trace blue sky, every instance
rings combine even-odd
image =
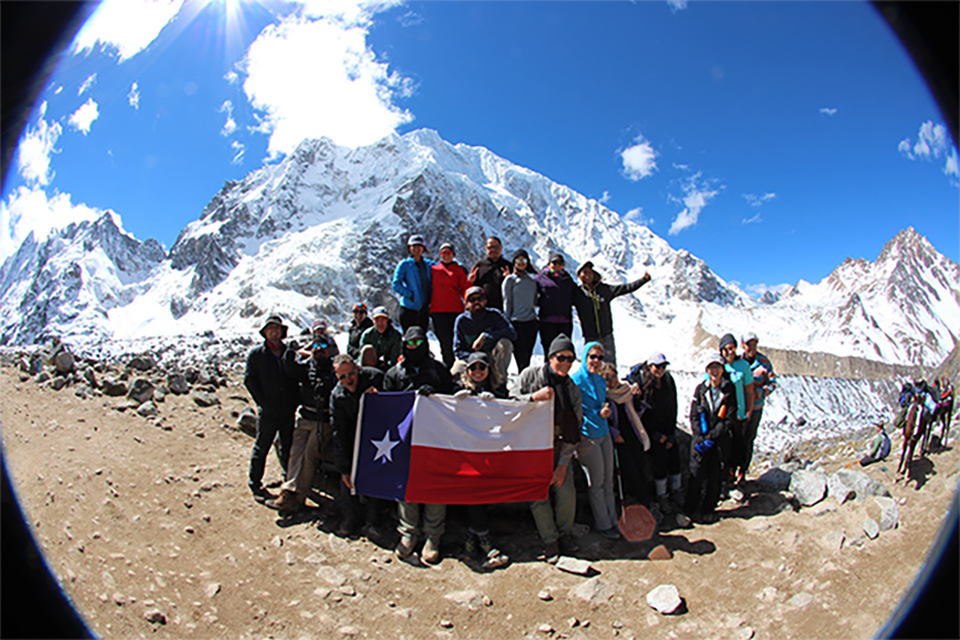
[[[125,229],[141,239],[155,237],[168,248],[223,184],[279,159],[305,137],[327,136],[349,146],[371,143],[389,133],[430,127],[450,142],[478,145],[584,193],[707,261],[720,276],[755,292],[778,284],[820,280],[847,257],[873,259],[895,233],[911,224],[949,258],[960,261],[960,203],[956,149],[929,93],[902,47],[870,4],[854,2],[376,2],[359,6],[350,2],[119,0],[103,4],[65,54],[41,94],[3,188],[0,259],[10,255],[22,239],[110,209],[121,215]]]

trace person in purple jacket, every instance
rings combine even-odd
[[[554,252],[550,256],[548,266],[534,277],[537,283],[539,306],[540,339],[544,354],[548,352],[550,344],[560,334],[571,336],[573,328],[573,297],[576,284],[569,273],[565,271],[565,260],[562,254]]]

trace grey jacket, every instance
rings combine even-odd
[[[525,322],[537,320],[536,304],[537,300],[537,283],[531,275],[523,276],[514,273],[505,278],[502,285],[502,289],[504,305],[504,313],[510,322]]]
[[[512,396],[521,401],[531,401],[531,395],[543,387],[550,386],[546,373],[546,365],[531,365],[522,371],[519,376],[517,386]],[[576,443],[565,442],[561,440],[555,423],[555,434],[554,445],[556,466],[569,465],[577,447]],[[583,417],[581,393],[576,384],[568,376],[563,380],[573,404],[578,421],[582,424]]]

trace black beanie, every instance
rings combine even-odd
[[[722,351],[725,346],[732,344],[735,346],[737,345],[737,341],[733,334],[727,333],[722,336],[720,340],[719,347],[718,349]]]
[[[553,355],[562,351],[572,351],[576,357],[576,353],[573,342],[564,334],[559,334],[551,343],[549,349],[548,358]]]

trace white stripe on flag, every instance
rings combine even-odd
[[[535,450],[553,449],[553,402],[523,402],[504,400],[484,400],[474,397],[458,399],[451,396],[433,395],[428,397],[418,396],[414,406],[414,427],[412,437],[412,445],[464,451],[481,452]]]

